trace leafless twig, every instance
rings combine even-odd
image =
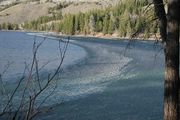
[[[25,67],[24,72],[22,77],[19,81],[17,85],[8,99],[8,100],[4,108],[3,107],[3,111],[0,115],[1,116],[3,116],[5,114],[12,114],[12,110],[13,111],[10,106],[14,103],[12,102],[19,87],[23,85],[24,86],[22,90],[19,104],[13,113],[12,117],[9,117],[9,119],[20,119],[30,120],[34,118],[39,112],[40,114],[40,110],[45,101],[52,95],[57,87],[57,84],[55,84],[55,85],[50,93],[38,103],[39,105],[36,104],[37,100],[37,99],[41,94],[47,90],[51,83],[59,76],[60,70],[62,66],[65,56],[69,42],[69,36],[67,40],[59,40],[59,48],[60,58],[59,63],[57,67],[53,73],[49,73],[47,79],[47,81],[43,80],[42,82],[39,71],[44,68],[50,61],[49,61],[43,65],[44,66],[39,67],[39,62],[37,56],[39,55],[37,55],[39,47],[41,46],[46,39],[46,37],[44,37],[44,40],[37,44],[36,37],[35,35],[34,39],[33,48],[33,54],[32,61],[30,65],[30,69],[28,69],[28,65],[29,66],[25,61]],[[3,84],[2,78],[2,76],[0,73],[0,79]],[[60,42],[64,42],[64,47],[63,45],[62,47]],[[25,77],[26,70],[28,73],[27,77]],[[3,89],[3,93],[5,93],[5,86],[3,86],[4,90]],[[32,87],[31,83],[34,83]],[[24,108],[27,107],[29,108]]]

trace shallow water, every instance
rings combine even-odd
[[[48,100],[45,105],[47,106],[51,106],[52,110],[38,115],[36,119],[41,120],[50,120],[48,119],[63,120],[158,120],[162,119],[163,85],[163,69],[164,59],[163,53],[159,44],[154,44],[153,42],[147,41],[140,42],[136,41],[127,46],[128,42],[126,41],[120,41],[100,39],[91,38],[91,40],[88,38],[76,38],[70,41],[70,43],[79,49],[71,49],[71,46],[69,50],[71,52],[70,57],[75,58],[73,57],[82,58],[79,60],[74,60],[77,62],[69,62],[62,70],[61,78],[57,82],[57,87],[54,93]],[[83,57],[77,56],[77,53],[83,52]],[[46,54],[43,56],[47,56]]]
[[[64,87],[68,89],[67,94],[74,93],[77,94],[70,94],[75,98],[68,101],[66,101],[66,95],[60,99],[64,99],[64,102],[58,106],[54,107],[54,109],[50,112],[42,114],[38,119],[49,120],[47,119],[78,120],[145,120],[162,120],[163,98],[163,66],[164,62],[163,57],[163,53],[161,50],[161,46],[152,42],[133,42],[129,48],[130,49],[125,49],[128,41],[120,41],[98,40],[74,40],[73,43],[82,47],[86,50],[88,54],[86,58],[80,63],[70,67],[70,71],[68,70],[66,78],[68,81],[69,77],[70,77],[72,82],[66,84]],[[67,76],[71,73],[72,76]],[[72,91],[75,89],[77,91]],[[63,91],[64,89],[59,90]],[[58,94],[61,96],[61,93]],[[71,91],[71,87],[73,88]]]
[[[17,77],[17,75],[22,73],[25,67],[25,62],[28,66],[32,63],[33,51],[33,44],[35,39],[36,41],[36,45],[37,45],[43,41],[44,41],[42,45],[39,47],[37,55],[39,63],[39,66],[43,66],[44,64],[48,63],[45,68],[46,71],[51,70],[55,68],[58,65],[60,57],[59,48],[59,44],[58,39],[47,38],[41,37],[37,35],[36,36],[23,32],[2,32],[1,30],[0,35],[0,64],[0,73],[2,73],[5,69],[8,63],[10,65],[8,70],[5,75],[4,73],[4,78],[11,80],[11,78]],[[71,44],[70,43],[66,53],[66,57],[63,63],[63,66],[68,66],[66,65],[74,64],[74,62],[77,62],[86,56],[86,51],[79,47]],[[61,46],[63,49],[64,44],[65,43],[61,42]]]

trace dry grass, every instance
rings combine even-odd
[[[91,4],[90,2],[88,3],[84,2],[86,3],[72,4],[67,7],[62,9],[62,13],[63,15],[66,14],[76,14],[80,12],[84,13],[91,10],[96,9],[100,9],[103,7],[100,5],[92,2]]]
[[[15,5],[11,7],[0,12],[0,24],[5,23],[3,22],[15,23],[20,24],[26,21],[31,21],[36,19],[40,17],[41,16],[45,16],[49,15],[48,13],[48,9],[51,8],[55,7],[57,5],[54,3],[49,3],[51,2],[46,3],[42,3],[40,4],[33,2],[35,3],[23,3]],[[63,15],[68,14],[76,14],[80,12],[84,13],[91,10],[98,9],[102,9],[108,6],[109,5],[113,5],[117,4],[119,0],[97,0],[89,2],[88,0],[84,0],[87,2],[78,2],[76,1],[75,3],[71,4],[65,8],[62,9],[62,13]],[[94,2],[97,1],[99,2]]]
[[[21,3],[23,4],[19,4],[11,7],[7,9],[0,12],[0,23],[8,22],[13,23],[22,23],[26,21],[30,21],[39,18],[37,17],[48,15],[48,8],[50,7],[54,7],[55,5],[56,4],[52,3],[34,4],[30,3],[32,4],[27,3],[29,4],[25,4]]]

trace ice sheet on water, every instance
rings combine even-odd
[[[72,43],[80,46],[85,48],[86,51],[87,49],[88,54],[84,62],[74,65],[69,69],[64,71],[66,75],[67,73],[67,75],[64,80],[60,80],[60,81],[54,95],[50,97],[54,98],[58,98],[56,99],[51,99],[53,104],[57,102],[53,100],[57,100],[67,101],[77,99],[81,97],[84,97],[91,94],[103,92],[111,83],[121,79],[121,77],[125,77],[123,78],[124,80],[126,76],[120,75],[126,70],[126,66],[134,59],[127,57],[113,50],[114,48],[111,46],[95,43],[90,43],[75,41],[71,41]],[[132,77],[136,75],[135,74],[131,76],[128,77]]]
[[[56,33],[50,32],[33,32],[29,33],[25,33],[28,35],[41,37],[46,38],[58,40],[60,40],[60,38],[56,37],[58,35]],[[64,40],[65,40],[65,39],[64,38]]]

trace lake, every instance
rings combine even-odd
[[[47,120],[51,119],[60,120],[161,120],[163,115],[163,80],[164,58],[163,51],[160,44],[156,44],[151,41],[133,41],[129,43],[127,40],[112,40],[92,38],[80,38],[72,37],[66,54],[59,80],[57,82],[57,87],[52,95],[48,99],[44,106],[51,106],[53,110],[39,114],[35,119],[40,120]],[[2,73],[4,67],[7,63],[11,63],[7,73],[3,78],[9,89],[13,86],[17,78],[21,75],[25,65],[24,62],[31,63],[34,38],[33,34],[28,34],[24,32],[0,32],[0,72]],[[42,65],[49,61],[53,61],[46,66],[42,72],[42,75],[52,71],[56,68],[58,62],[59,46],[59,42],[54,38],[48,37],[39,49],[38,54],[39,64]],[[41,42],[44,38],[40,36],[36,36],[37,42]],[[38,101],[42,101],[40,97]],[[43,93],[42,97],[46,95]],[[18,100],[17,96],[16,100]]]

